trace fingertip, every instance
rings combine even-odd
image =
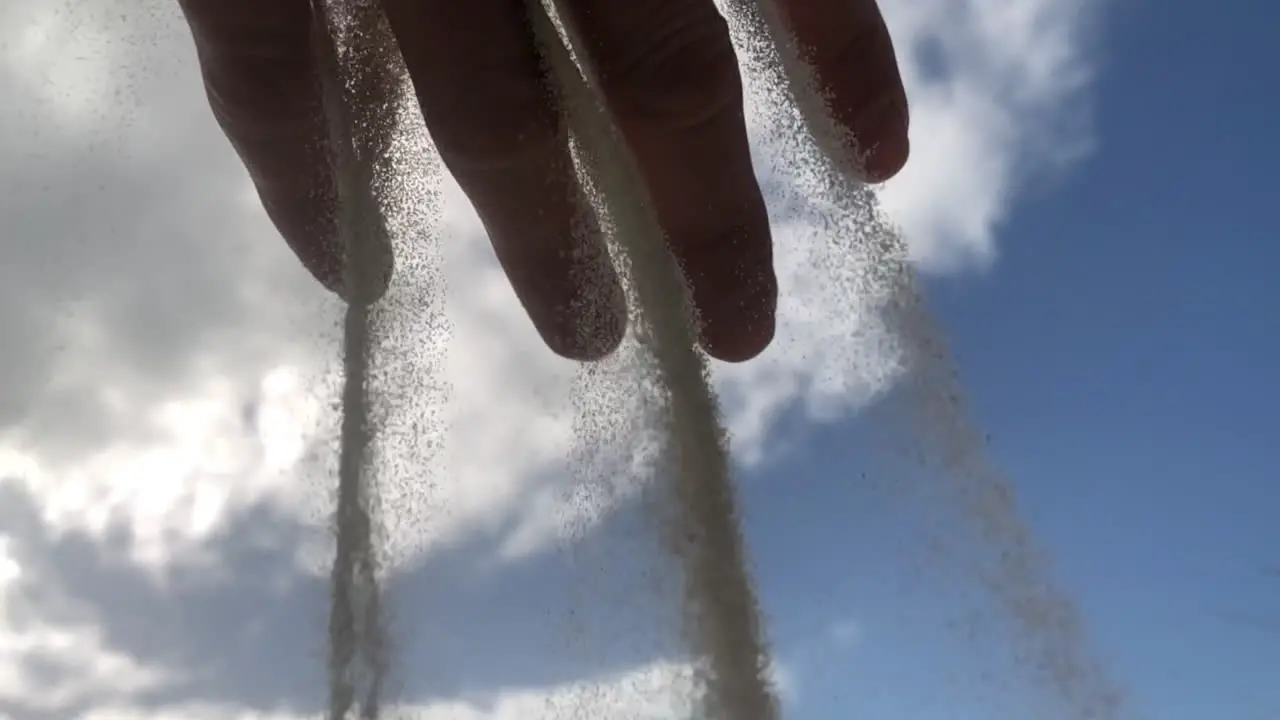
[[[903,169],[910,155],[909,117],[905,95],[898,84],[892,84],[875,93],[870,101],[852,102],[832,108],[833,117],[846,131],[855,171],[865,183],[879,183],[889,180]]]
[[[563,244],[532,234],[491,231],[491,238],[499,259],[517,297],[544,343],[552,352],[566,359],[585,362],[601,360],[614,352],[625,337],[628,319],[625,292],[595,222],[572,222]],[[538,217],[559,223],[581,209],[572,209],[567,213],[542,214]]]
[[[867,151],[863,159],[862,172],[866,182],[875,184],[884,182],[894,177],[905,167],[910,155],[910,142],[905,122],[896,122],[872,137],[877,138]]]
[[[627,324],[626,306],[612,306],[590,312],[583,316],[575,316],[550,332],[539,330],[545,344],[556,354],[567,359],[580,362],[595,362],[605,359],[617,350],[625,336]]]
[[[871,183],[885,182],[903,169],[909,156],[909,107],[892,37],[875,0],[779,0],[784,21],[802,51],[802,57],[814,72],[815,88],[832,120],[846,132],[853,152],[856,172],[863,181]]]
[[[376,303],[386,295],[394,274],[394,258],[391,252],[379,253],[379,264],[362,281],[354,282],[345,274],[332,274],[326,278],[320,278],[324,285],[348,303],[366,306]]]
[[[754,358],[766,349],[774,337],[779,289],[773,263],[772,235],[767,210],[757,186],[752,182],[748,201],[723,229],[693,235],[672,244],[684,276],[690,287],[700,345],[714,358],[727,362],[741,362]]]
[[[626,300],[620,281],[610,265],[593,263],[594,278],[585,282],[579,281],[573,285],[574,298],[550,315],[540,312],[530,312],[535,326],[548,348],[561,357],[580,362],[592,362],[601,360],[612,354],[620,345],[625,336],[628,322]]]
[[[742,284],[738,298],[723,296],[714,300],[703,299],[699,314],[699,333],[701,346],[712,358],[729,363],[740,363],[753,359],[762,353],[772,342],[776,331],[776,313],[778,294],[777,280],[769,268],[751,281]]]
[[[716,360],[734,364],[741,363],[754,359],[766,350],[774,338],[775,324],[771,315],[767,320],[744,331],[740,330],[731,334],[718,336],[704,333],[702,344],[705,351]]]
[[[314,166],[315,170],[306,180],[323,188],[314,194],[272,193],[272,183],[260,181],[259,196],[268,217],[308,273],[322,286],[346,302],[367,305],[379,301],[388,290],[395,273],[395,255],[389,239],[384,236],[375,237],[370,265],[359,282],[349,282],[342,233],[337,217],[336,201],[330,170]],[[359,290],[350,287],[359,285]]]

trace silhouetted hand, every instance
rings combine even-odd
[[[598,358],[614,350],[625,330],[625,307],[596,226],[587,213],[570,159],[566,134],[541,64],[522,0],[382,0],[410,74],[430,133],[443,159],[475,207],[515,291],[545,341],[557,353],[576,359]],[[769,221],[749,156],[739,71],[726,25],[712,0],[564,0],[596,66],[606,99],[643,173],[672,248],[688,276],[702,321],[702,344],[713,357],[742,361],[762,352],[773,336],[777,286],[773,272]],[[308,270],[331,290],[342,294],[341,252],[336,247],[330,220],[334,181],[324,149],[325,123],[321,115],[309,0],[180,0],[192,28],[208,93],[217,118],[248,167],[269,216]],[[874,0],[776,0],[790,30],[807,53],[836,118],[866,151],[866,179],[880,182],[900,171],[908,156],[906,100],[887,29]]]

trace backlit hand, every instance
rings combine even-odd
[[[478,211],[505,272],[540,334],[555,352],[578,359],[600,358],[616,347],[625,330],[625,307],[598,230],[589,217],[569,156],[567,136],[536,49],[523,0],[381,0],[408,67],[429,132],[444,161]],[[590,53],[609,106],[644,175],[671,246],[690,281],[702,321],[702,344],[713,357],[743,361],[761,352],[773,337],[777,287],[773,272],[769,221],[749,156],[740,74],[726,25],[712,0],[563,0]],[[321,115],[309,0],[180,0],[194,33],[204,78],[216,116],[248,167],[270,217],[309,271],[331,290],[342,293],[341,257],[329,225],[334,182],[324,150],[325,122]],[[907,159],[907,106],[889,35],[874,0],[774,0],[806,55],[837,119],[866,151],[866,179],[879,182],[898,172]]]

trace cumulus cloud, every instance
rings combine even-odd
[[[1094,69],[1089,54],[1093,44],[1092,1],[1003,3],[998,0],[925,0],[883,3],[886,19],[895,37],[912,108],[912,159],[906,170],[880,193],[885,209],[902,226],[919,267],[940,272],[985,265],[995,257],[994,234],[1016,197],[1019,185],[1035,173],[1050,170],[1079,157],[1091,148],[1087,89]]]
[[[8,239],[0,249],[0,325],[6,357],[0,380],[0,713],[15,717],[295,717],[313,704],[324,593],[315,571],[326,553],[324,473],[332,460],[336,304],[305,275],[272,231],[229,147],[209,117],[175,3],[165,0],[32,0],[0,5],[0,209]],[[639,380],[629,370],[635,343],[604,367],[580,371],[543,350],[497,270],[473,214],[447,180],[416,220],[433,222],[433,239],[406,235],[414,260],[393,294],[382,374],[387,402],[384,493],[387,533],[406,573],[405,594],[431,572],[457,580],[431,597],[449,609],[429,625],[439,633],[511,611],[489,593],[518,596],[539,583],[528,568],[550,572],[567,536],[623,547],[629,531],[615,511],[634,491]],[[879,196],[925,270],[956,271],[992,262],[995,232],[1028,174],[1060,166],[1087,149],[1087,0],[885,0],[913,104],[913,161]],[[897,371],[892,339],[875,320],[873,299],[830,292],[853,269],[821,222],[825,209],[757,142],[777,232],[784,297],[778,344],[756,363],[717,370],[741,459],[763,457],[779,413],[798,403],[820,420],[852,411],[892,383]],[[525,718],[589,679],[600,689],[643,686],[677,654],[666,637],[640,643],[639,633],[601,643],[608,662],[462,664],[471,674],[409,689],[428,717]],[[520,612],[483,646],[515,655],[562,656],[552,630],[520,634],[536,617]],[[564,598],[547,589],[538,608],[557,608]],[[591,716],[607,716],[621,705],[600,705]],[[647,605],[635,614],[658,623]]]

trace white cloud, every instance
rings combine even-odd
[[[839,650],[847,650],[860,640],[862,633],[862,628],[856,620],[850,619],[843,619],[831,624],[828,630],[829,641]]]
[[[598,718],[615,718],[619,720],[668,720],[694,717],[689,702],[679,694],[678,688],[689,685],[689,672],[680,666],[658,663],[617,676],[551,688],[515,689],[472,700],[410,705],[393,705],[387,709],[392,717],[410,717],[416,720],[582,720]],[[309,716],[285,712],[266,713],[246,711],[236,707],[205,704],[183,704],[156,710],[132,708],[126,705],[94,711],[84,716],[85,720],[290,720],[301,720]]]
[[[769,664],[769,682],[774,689],[780,701],[784,706],[794,704],[798,702],[801,690],[800,678],[794,667],[782,660],[776,658]]]
[[[91,538],[158,579],[176,563],[199,564],[220,532],[261,507],[304,521],[325,511],[319,470],[329,461],[336,305],[298,268],[255,204],[242,172],[208,115],[174,3],[167,0],[33,0],[0,6],[0,208],[8,238],[0,252],[0,327],[7,361],[0,375],[0,473],[33,499],[39,523],[0,528],[0,592],[33,592],[48,580],[26,532]],[[606,506],[630,493],[631,440],[643,428],[628,414],[637,394],[622,356],[595,381],[544,351],[491,261],[475,219],[453,187],[445,187],[441,245],[418,244],[419,277],[398,289],[402,309],[387,342],[402,344],[383,379],[399,406],[388,422],[387,510],[398,552],[416,555],[479,535],[497,538],[494,562],[514,562],[601,518]],[[880,195],[924,268],[948,272],[992,261],[995,234],[1027,172],[1055,166],[1086,149],[1087,0],[886,0],[913,105],[913,160]],[[896,372],[894,344],[872,315],[873,298],[833,294],[832,288],[857,282],[856,260],[823,235],[822,213],[795,178],[769,177],[784,295],[778,343],[760,361],[718,371],[742,456],[759,457],[780,410],[798,401],[819,419],[849,412],[891,383]],[[0,614],[1,702],[70,702],[85,697],[118,709],[171,678],[129,656],[98,633],[94,610],[36,603]],[[438,322],[429,272],[442,250],[447,269],[448,327]],[[473,717],[509,717],[542,695],[534,688],[493,703]],[[183,717],[261,717],[244,705],[184,705]],[[587,479],[566,471],[566,455],[597,470]],[[38,670],[58,679],[57,693],[31,677]],[[36,554],[23,561],[6,551],[23,543]],[[130,717],[124,710],[101,710],[99,717]]]
[[[905,171],[887,186],[881,196],[887,210],[903,226],[918,263],[928,270],[944,271],[989,263],[994,257],[994,231],[1008,211],[1024,174],[1076,158],[1090,147],[1087,87],[1094,67],[1088,55],[1094,0],[1063,2],[976,0],[928,0],[884,3],[885,14],[896,41],[912,106],[912,159]]]

